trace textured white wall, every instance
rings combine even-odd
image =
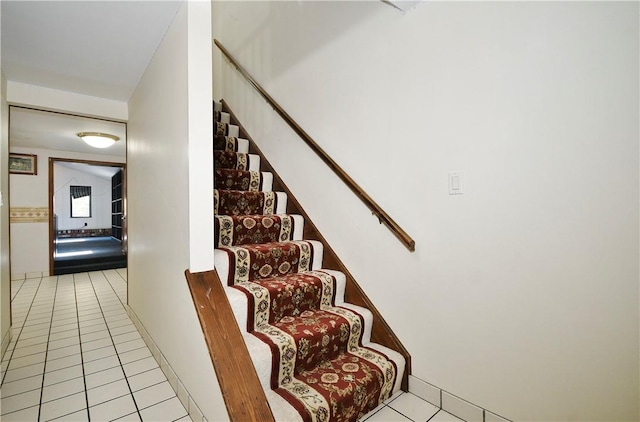
[[[188,123],[189,137],[188,148],[189,170],[189,201],[190,271],[195,272],[211,270],[214,266],[213,254],[210,252],[214,249],[213,232],[213,155],[213,129],[212,116],[213,112],[212,95],[212,54],[211,3],[199,1],[190,3],[188,9],[188,39],[187,54],[188,68],[187,72],[188,86]]]
[[[49,207],[48,195],[49,171],[49,157],[120,163],[124,163],[124,157],[93,154],[87,154],[53,150],[12,147],[10,152],[36,154],[37,158],[38,170],[36,175],[10,175],[10,207]],[[33,272],[49,272],[49,240],[48,223],[11,223],[11,274],[23,274]],[[91,222],[90,228],[103,228],[98,226],[92,227],[94,219],[72,219]]]
[[[212,224],[211,187],[202,197],[195,188],[193,198],[190,192],[192,171],[189,167],[199,165],[193,154],[200,150],[199,142],[211,146],[211,135],[207,138],[198,136],[205,128],[196,133],[191,132],[192,125],[212,128],[211,112],[201,112],[191,107],[211,108],[210,88],[211,80],[210,42],[208,35],[205,42],[193,38],[211,28],[209,2],[185,2],[179,10],[129,102],[129,113],[127,150],[128,162],[128,229],[129,247],[128,264],[129,304],[208,419],[214,421],[227,419],[226,411],[184,274],[185,269],[190,268],[191,246],[207,238],[212,239],[212,232],[200,231],[201,239],[190,238],[191,206],[210,207],[204,227]],[[207,100],[202,105],[191,97],[192,91],[202,85]],[[204,67],[205,71],[190,71],[190,67]],[[212,161],[212,153],[199,159]],[[198,44],[206,49],[198,54]],[[211,171],[206,176],[211,184]],[[207,251],[212,256],[213,246]]]
[[[347,172],[417,241],[416,253],[410,254],[301,143],[237,74],[215,54],[214,93],[226,99],[412,354],[414,375],[513,420],[639,420],[639,293],[638,2],[426,2],[405,15],[380,2],[214,2],[214,34]],[[447,172],[463,171],[464,195],[448,196]]]

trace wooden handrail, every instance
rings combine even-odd
[[[310,135],[299,126],[294,120],[265,90],[239,63],[219,41],[215,38],[214,42],[223,54],[235,67],[240,73],[259,93],[273,108],[282,118],[305,142],[361,200],[372,212],[378,219],[380,223],[386,225],[392,232],[405,246],[411,252],[415,251],[415,241],[382,209],[350,176],[317,144]]]

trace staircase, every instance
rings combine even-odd
[[[249,153],[249,141],[240,137],[240,127],[231,123],[231,114],[222,111],[222,104],[214,103],[214,169],[215,266],[241,331],[276,421],[355,421],[361,419],[400,389],[405,375],[406,360],[396,351],[371,341],[374,316],[370,309],[345,302],[347,278],[343,272],[323,267],[323,243],[317,240],[304,239],[305,219],[300,215],[287,213],[289,199],[285,192],[273,191],[273,173],[261,171],[261,156]]]

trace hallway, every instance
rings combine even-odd
[[[96,272],[13,280],[11,289],[13,338],[2,360],[1,417],[2,421],[43,421],[54,420],[89,421],[123,420],[132,421],[192,421],[187,412],[126,312],[126,268]]]

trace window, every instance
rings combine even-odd
[[[71,216],[73,218],[87,218],[91,217],[91,186],[70,186]]]

